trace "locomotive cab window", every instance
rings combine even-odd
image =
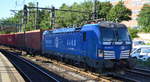
[[[111,28],[103,28],[101,29],[102,35],[102,40],[105,41],[115,41],[115,37],[114,30]]]
[[[129,41],[130,40],[129,35],[127,29],[123,28],[121,28],[117,29],[118,42],[119,41]]]
[[[102,40],[105,41],[130,41],[129,35],[127,29],[123,28],[102,28],[101,30],[102,36]]]
[[[83,32],[83,41],[86,41],[86,32]]]

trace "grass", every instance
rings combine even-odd
[[[150,43],[146,43],[145,45],[150,45]]]

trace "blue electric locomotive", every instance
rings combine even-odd
[[[70,62],[79,63],[83,63],[88,66],[94,68],[96,68],[101,71],[104,68],[112,68],[118,66],[130,66],[130,55],[132,43],[131,39],[126,26],[122,24],[107,22],[100,22],[102,23],[94,24],[87,24],[85,25],[80,28],[62,28],[49,31],[48,30],[43,32],[42,43],[42,48],[43,53],[48,53],[50,57],[52,55],[59,58],[66,60],[70,60]]]

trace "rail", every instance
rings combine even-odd
[[[26,81],[31,82],[35,82],[33,81],[37,82],[41,81],[48,82],[61,82],[54,77],[49,74],[38,67],[30,62],[20,57],[15,55],[12,53],[4,51],[5,52],[5,56],[11,61],[23,76],[24,77]]]

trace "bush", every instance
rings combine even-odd
[[[135,38],[139,37],[137,36],[138,30],[133,28],[128,28],[129,31],[132,39]]]
[[[150,43],[146,43],[145,45],[150,45]]]
[[[139,30],[139,32],[149,33],[150,31],[150,26],[148,27],[141,27]]]

